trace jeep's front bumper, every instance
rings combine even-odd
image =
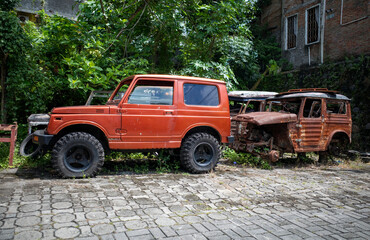
[[[41,146],[48,146],[54,136],[54,135],[45,134],[45,131],[43,130],[38,130],[34,132],[32,138],[33,143],[37,144]]]

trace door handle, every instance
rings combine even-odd
[[[164,115],[173,115],[173,112],[175,111],[171,110],[165,110],[164,113]]]

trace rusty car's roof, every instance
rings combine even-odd
[[[268,98],[268,100],[278,100],[282,99],[299,98],[309,97],[316,98],[336,99],[339,100],[346,100],[350,101],[351,100],[347,97],[343,95],[334,93],[316,92],[300,92],[296,93],[285,93],[277,95],[278,96]]]
[[[232,91],[228,93],[229,99],[229,100],[233,101],[246,102],[249,100],[257,100],[255,101],[261,100],[265,100],[266,98],[274,96],[278,94],[279,93],[274,92],[264,91]]]

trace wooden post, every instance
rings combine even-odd
[[[9,166],[13,166],[13,161],[15,146],[16,141],[17,137],[17,130],[18,126],[16,122],[15,123],[11,125],[5,124],[0,124],[0,131],[10,131],[10,135],[8,134],[1,134],[0,137],[0,142],[8,142],[10,143],[9,156]]]

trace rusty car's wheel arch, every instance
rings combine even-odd
[[[349,134],[343,130],[337,130],[333,132],[332,132],[328,139],[327,143],[326,144],[325,149],[327,150],[335,135],[344,135],[347,139],[350,144],[352,141],[351,136],[350,138],[350,134]]]

